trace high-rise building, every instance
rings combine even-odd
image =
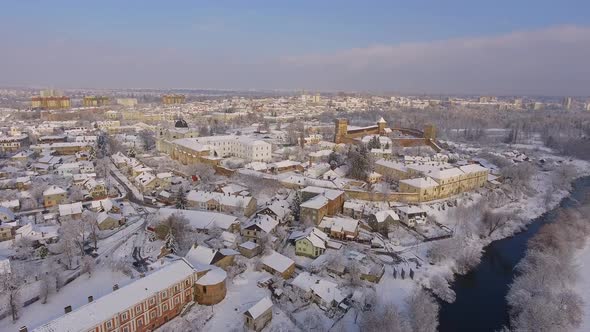
[[[186,98],[185,95],[177,94],[170,94],[168,95],[163,95],[162,98],[162,103],[167,105],[172,104],[181,104],[185,103]]]
[[[562,105],[564,109],[568,110],[571,109],[572,103],[572,97],[564,97],[562,101]]]
[[[109,104],[109,97],[103,96],[85,96],[83,100],[83,106],[86,107],[97,107],[104,106]]]
[[[56,109],[66,109],[71,107],[70,98],[65,96],[61,92],[51,89],[41,91],[39,96],[35,96],[31,98],[31,105],[33,109],[47,110]]]

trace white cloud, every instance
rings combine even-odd
[[[590,27],[562,26],[531,31],[524,31],[498,36],[372,46],[364,48],[357,48],[326,54],[311,54],[273,58],[257,50],[248,50],[248,57],[237,46],[234,51],[221,54],[219,50],[210,49],[204,54],[184,46],[162,48],[157,42],[150,46],[136,47],[131,40],[128,44],[114,44],[107,41],[58,39],[52,40],[15,38],[6,42],[12,46],[0,52],[0,84],[7,85],[17,84],[48,85],[59,87],[147,87],[158,88],[181,87],[191,88],[272,89],[364,90],[418,93],[542,94],[561,95],[590,95]]]
[[[533,31],[514,32],[506,35],[491,37],[453,39],[440,41],[391,45],[379,45],[363,48],[358,48],[327,54],[316,54],[285,57],[281,60],[284,65],[297,67],[303,72],[323,71],[323,75],[337,76],[349,80],[351,89],[356,87],[351,81],[356,78],[358,89],[400,90],[420,92],[485,93],[579,94],[586,95],[590,93],[590,27],[562,26]]]

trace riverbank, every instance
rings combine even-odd
[[[440,315],[440,331],[493,331],[501,328],[509,323],[508,306],[505,297],[514,278],[514,268],[525,255],[529,239],[535,235],[541,226],[554,221],[560,209],[553,209],[528,222],[528,226],[525,230],[510,237],[492,242],[485,248],[485,252],[480,263],[475,269],[464,275],[458,275],[453,283],[453,288],[456,293],[456,301],[452,303],[442,303]],[[577,178],[574,183],[572,192],[559,202],[559,207],[564,208],[574,207],[590,195],[590,177]],[[587,248],[588,255],[586,259],[590,261],[590,248]],[[590,262],[586,265],[590,266]]]

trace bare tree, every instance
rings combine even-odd
[[[499,212],[494,212],[489,209],[486,209],[482,217],[482,223],[485,229],[486,236],[489,237],[496,231],[502,228],[509,222],[509,218],[507,214]]]

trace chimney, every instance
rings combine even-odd
[[[93,302],[93,296],[88,296],[88,303]]]
[[[115,291],[119,289],[119,285],[118,284],[114,284],[112,288],[114,292]]]
[[[19,332],[28,332],[28,328],[25,326],[21,326],[18,331]]]
[[[72,311],[72,307],[73,306],[69,305],[65,307],[64,308],[64,313],[66,314],[71,312]]]

